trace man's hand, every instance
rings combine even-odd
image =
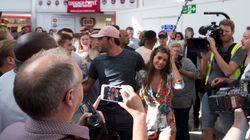
[[[172,50],[170,50],[170,62],[176,63],[175,62],[177,58],[177,54],[176,51]]]
[[[214,87],[219,86],[223,84],[226,84],[227,78],[225,77],[217,77],[212,81],[211,86]]]
[[[124,103],[119,102],[119,105],[129,112],[132,116],[133,118],[138,117],[142,116],[140,115],[145,115],[145,111],[141,100],[139,96],[137,95],[132,87],[128,85],[121,85],[122,89],[120,90],[123,100]]]
[[[97,112],[103,122],[104,123],[105,123],[105,119],[104,116],[101,111],[96,110],[99,104],[101,99],[100,96],[96,99],[96,100],[94,104],[93,105],[94,108]],[[86,123],[86,119],[90,117],[92,114],[92,113],[85,112],[80,118],[78,122],[79,125],[85,125]]]
[[[129,112],[132,115],[133,119],[133,140],[146,140],[148,139],[147,135],[146,118],[146,114],[141,100],[139,96],[135,93],[133,88],[131,86],[127,85],[126,86],[122,86],[122,88],[120,91],[124,102],[123,103],[119,102],[119,105]]]
[[[213,52],[217,51],[216,44],[215,45],[215,40],[213,38],[209,37],[207,39],[210,45],[210,47],[209,47],[212,52]]]
[[[231,140],[233,138],[235,140],[241,140],[242,134],[243,134],[245,130],[244,129],[247,122],[245,115],[242,109],[240,108],[234,110],[234,122],[232,126],[227,133],[223,139],[224,140]],[[248,138],[248,134],[247,132],[246,138]]]
[[[225,85],[225,84],[230,86],[230,84],[233,84],[235,80],[234,79],[230,79],[226,77],[217,77],[212,81],[211,86],[214,87],[224,85]]]

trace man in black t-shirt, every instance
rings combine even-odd
[[[97,38],[102,52],[107,53],[98,57],[93,61],[90,67],[89,72],[89,76],[87,82],[84,86],[84,91],[88,91],[93,85],[98,78],[100,85],[105,84],[117,86],[124,85],[131,85],[136,90],[136,82],[135,80],[136,72],[140,70],[144,67],[144,62],[142,58],[138,53],[124,49],[124,50],[120,47],[119,36],[119,31],[112,26],[105,26],[100,30],[98,34],[92,35],[92,37]],[[132,128],[133,122],[132,118],[127,111],[120,107],[117,103],[113,103],[104,101],[101,101],[98,109],[102,111],[104,115],[106,122],[107,127],[109,131],[114,131],[118,133],[121,140],[132,140]]]

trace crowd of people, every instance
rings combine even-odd
[[[224,112],[212,112],[209,105],[209,96],[216,95],[220,88],[231,86],[238,81],[245,78],[250,66],[247,57],[250,51],[250,27],[247,27],[240,44],[234,42],[233,35],[235,31],[235,26],[232,20],[226,19],[219,22],[220,31],[219,36],[219,42],[214,37],[208,37],[207,42],[209,46],[208,51],[194,51],[195,46],[188,46],[187,40],[194,38],[194,32],[192,27],[187,27],[184,33],[175,31],[167,32],[163,30],[158,33],[152,30],[140,31],[139,38],[135,38],[133,26],[122,29],[117,25],[102,27],[99,31],[85,30],[76,35],[70,28],[64,28],[57,31],[52,30],[47,33],[41,27],[37,27],[34,32],[24,32],[17,37],[13,37],[7,26],[0,25],[0,132],[0,139],[10,139],[14,140],[21,139],[91,139],[92,129],[87,127],[87,120],[92,114],[85,112],[81,114],[80,105],[90,101],[98,112],[100,118],[108,132],[102,139],[137,140],[163,140],[189,140],[189,116],[191,108],[196,129],[201,125],[202,139],[206,140],[221,139],[249,139],[248,123],[242,109]],[[121,86],[122,102],[116,103],[99,99],[100,87],[104,85]]]

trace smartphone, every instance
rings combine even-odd
[[[121,87],[117,86],[115,86],[103,84],[101,87],[101,99],[106,101],[118,103],[119,102],[123,102],[123,99],[120,92]]]

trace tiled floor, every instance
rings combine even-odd
[[[202,140],[201,137],[201,131],[189,131],[190,136],[190,140]]]
[[[192,111],[193,113],[192,107],[189,114],[189,128],[190,132],[189,130],[190,138],[190,140],[202,140],[201,136],[200,125],[199,128],[194,128],[193,122],[193,118]]]

